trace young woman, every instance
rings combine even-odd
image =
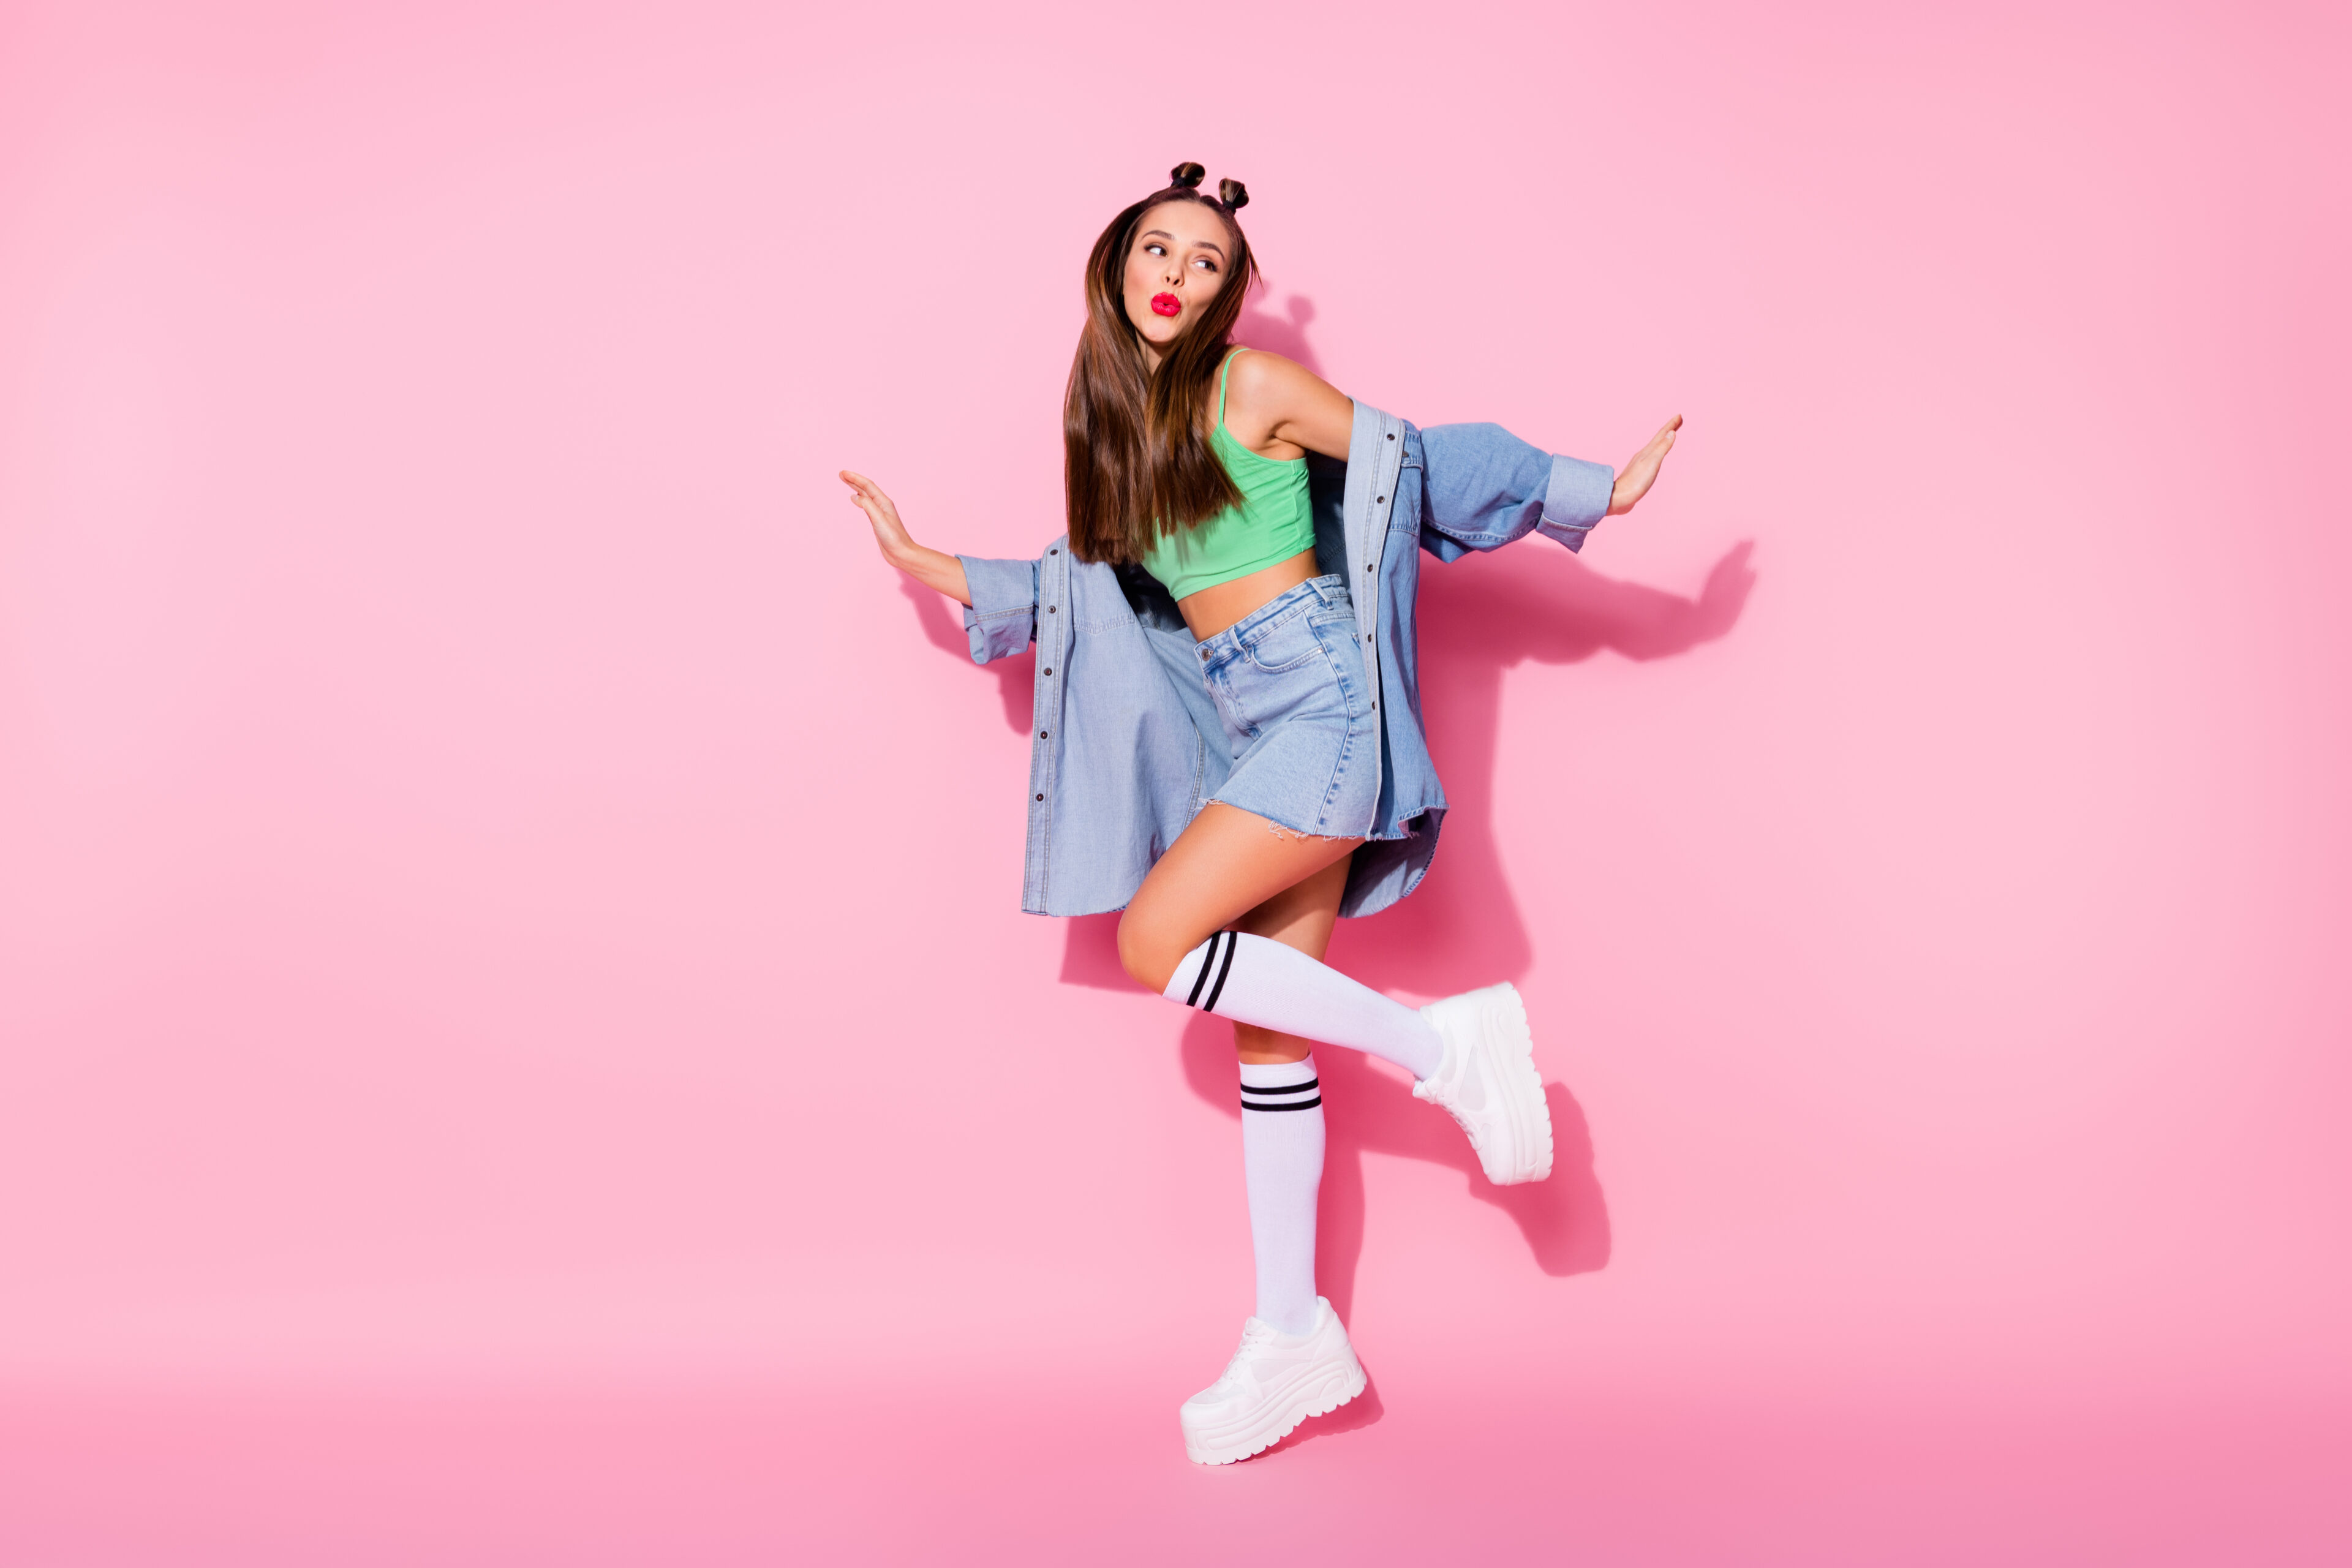
[[[1374,912],[1409,893],[1429,864],[1445,808],[1420,725],[1412,612],[1420,546],[1444,561],[1542,531],[1574,550],[1600,517],[1630,510],[1654,481],[1681,420],[1672,419],[1622,471],[1541,452],[1490,425],[1417,428],[1344,395],[1295,363],[1228,343],[1256,268],[1235,216],[1248,197],[1238,181],[1203,195],[1200,164],[1184,163],[1163,189],[1121,210],[1096,242],[1087,270],[1087,310],[1065,402],[1066,533],[1033,562],[964,558],[918,545],[873,480],[842,473],[888,563],[962,604],[976,661],[1038,647],[1024,910],[1067,916],[1124,908],[1118,941],[1127,972],[1172,1001],[1230,1018],[1234,1027],[1257,1301],[1225,1373],[1179,1411],[1188,1455],[1202,1464],[1243,1459],[1362,1392],[1363,1370],[1312,1272],[1324,1127],[1311,1041],[1367,1050],[1410,1071],[1416,1094],[1454,1115],[1494,1183],[1541,1181],[1552,1165],[1551,1130],[1522,1003],[1507,982],[1412,1010],[1322,964],[1336,918]]]

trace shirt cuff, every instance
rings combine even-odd
[[[962,618],[972,658],[982,664],[1017,654],[1026,648],[1034,637],[1036,598],[1036,563],[960,556],[973,605],[964,608]]]
[[[1607,514],[1613,490],[1614,472],[1611,467],[1555,454],[1538,531],[1573,552],[1579,551],[1588,532]]]

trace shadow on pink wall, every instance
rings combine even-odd
[[[1575,664],[1606,649],[1640,662],[1674,656],[1725,636],[1738,620],[1755,580],[1745,542],[1717,560],[1696,598],[1609,579],[1549,542],[1527,542],[1524,547],[1445,564],[1423,558],[1417,602],[1423,709],[1433,755],[1451,804],[1432,871],[1412,897],[1376,917],[1341,922],[1329,956],[1335,966],[1375,984],[1435,996],[1527,974],[1535,952],[1507,875],[1492,822],[1504,671],[1522,663]],[[1557,1140],[1553,1176],[1543,1184],[1500,1189],[1486,1184],[1466,1142],[1449,1119],[1412,1099],[1407,1086],[1351,1051],[1319,1052],[1328,1135],[1318,1240],[1318,1278],[1343,1320],[1349,1315],[1365,1223],[1363,1157],[1368,1152],[1420,1160],[1459,1171],[1470,1197],[1501,1209],[1517,1223],[1539,1269],[1557,1278],[1601,1269],[1611,1257],[1610,1226],[1586,1116],[1563,1084],[1546,1085]],[[1187,1082],[1204,1100],[1239,1120],[1231,1029],[1223,1021],[1193,1015],[1181,1036],[1181,1060]],[[1133,990],[1116,952],[1117,913],[1068,920],[1061,982],[1098,988]],[[1286,320],[1253,310],[1237,336],[1316,367],[1302,331],[1314,314],[1308,300],[1291,299]],[[1033,655],[990,664],[1009,728],[1025,736],[1030,730]],[[904,585],[929,640],[961,659],[969,658],[966,636],[940,597],[909,581]],[[1313,1430],[1335,1432],[1367,1425],[1381,1415],[1376,1389]]]

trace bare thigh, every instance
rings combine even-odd
[[[1181,958],[1213,934],[1259,910],[1274,929],[1261,932],[1306,949],[1277,931],[1313,932],[1315,903],[1328,898],[1334,918],[1348,858],[1361,839],[1301,837],[1257,816],[1217,801],[1206,805],[1149,873],[1122,919],[1118,935],[1122,963],[1131,976],[1156,991],[1164,990]],[[1278,900],[1320,874],[1324,881],[1287,904]],[[1329,937],[1329,916],[1314,941],[1316,957]]]

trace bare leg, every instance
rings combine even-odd
[[[1163,991],[1182,958],[1210,936],[1334,865],[1343,863],[1361,840],[1306,837],[1280,830],[1266,819],[1218,801],[1206,805],[1150,872],[1122,918],[1118,938],[1122,963],[1131,976],[1154,991]]]
[[[1328,938],[1328,916],[1317,920],[1310,911],[1333,899],[1339,881],[1327,881],[1296,900],[1276,900],[1319,874],[1332,874],[1360,839],[1302,837],[1234,807],[1213,804],[1200,814],[1146,879],[1122,921],[1118,938],[1127,973],[1174,1001],[1242,1023],[1378,1055],[1425,1080],[1443,1063],[1444,1040],[1424,1015],[1326,966],[1300,945],[1234,928],[1245,916],[1272,901],[1265,919],[1283,927],[1306,921],[1308,933]]]
[[[1279,942],[1320,961],[1332,935],[1350,863],[1344,857],[1244,913],[1232,924],[1237,930]],[[1314,1046],[1306,1037],[1236,1022],[1234,1032],[1239,1061],[1253,1065],[1296,1062],[1307,1058]]]

